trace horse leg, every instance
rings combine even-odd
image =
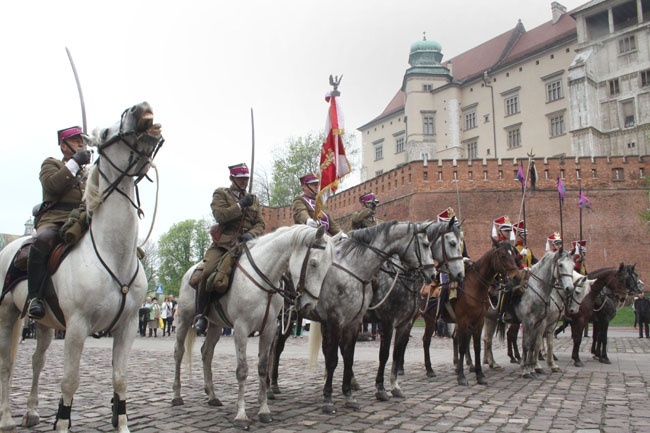
[[[554,354],[554,338],[555,340],[554,331],[554,326],[550,326],[552,327],[547,328],[546,336],[547,356],[547,364],[552,372],[560,372],[561,370],[559,366],[556,362]]]
[[[325,360],[326,372],[326,378],[323,389],[323,401],[322,412],[329,414],[333,414],[336,413],[336,408],[333,403],[332,398],[333,389],[332,387],[333,375],[338,363],[338,352],[339,333],[338,326],[330,326],[325,322],[321,322],[322,336],[323,334],[322,345],[322,349]]]
[[[468,340],[468,344],[467,349],[465,353],[465,363],[471,373],[475,373],[476,371],[473,359],[469,348],[470,346],[470,340]],[[473,340],[473,337],[470,333],[470,339]],[[479,341],[480,343],[480,338]]]
[[[426,373],[427,377],[435,377],[436,375],[431,365],[430,350],[430,345],[432,336],[435,329],[435,316],[432,320],[431,313],[427,313],[424,315],[425,323],[425,328],[423,338],[423,347],[424,351],[425,365]]]
[[[401,365],[403,369],[403,364],[407,345],[408,343],[411,326],[410,324],[396,329],[395,336],[395,340],[393,350],[393,363],[391,367],[390,384],[391,382],[391,394],[397,398],[404,398],[404,394],[402,392],[398,382],[398,378]]]
[[[458,360],[456,364],[457,383],[461,386],[467,386],[468,383],[464,374],[464,358],[468,350],[469,344],[469,337],[464,326],[462,329],[458,323],[456,329],[454,340],[454,346],[457,346],[458,354]]]
[[[288,332],[283,334],[282,331],[281,326],[278,326],[273,342],[271,345],[271,349],[269,357],[269,378],[267,382],[269,386],[267,395],[269,399],[275,399],[275,394],[280,394],[281,392],[278,384],[279,368],[279,363],[282,352],[283,352],[288,338],[291,333],[292,325],[290,324]]]
[[[390,397],[386,391],[384,385],[384,379],[385,369],[390,353],[390,346],[393,335],[393,327],[392,323],[382,322],[380,333],[379,367],[378,368],[375,383],[376,389],[375,396],[378,401],[389,401]],[[395,359],[391,370],[396,370],[397,365]],[[396,355],[394,351],[392,355]],[[392,381],[392,374],[391,376],[391,383]]]
[[[544,349],[543,332],[540,328],[540,331],[536,339],[535,348],[535,353],[537,354],[536,359],[534,363],[534,369],[535,373],[540,374],[545,374],[545,373],[540,363],[541,360],[545,359],[540,355]]]
[[[191,326],[194,309],[193,302],[190,308],[183,308],[182,304],[179,304],[178,311],[177,329],[174,350],[174,360],[175,364],[173,390],[172,406],[177,406],[185,404],[181,395],[181,366],[183,358],[185,354],[185,343],[188,335],[192,344],[195,338],[190,332],[194,332]],[[189,356],[191,360],[191,345],[189,351]]]
[[[604,320],[601,324],[599,331],[599,338],[601,350],[600,348],[600,362],[606,364],[612,364],[608,357],[607,352],[607,334],[608,332],[609,320]]]
[[[79,385],[80,369],[80,361],[88,331],[87,327],[80,325],[74,316],[68,323],[64,345],[64,361],[63,378],[61,382],[61,388],[62,396],[60,400],[55,422],[54,425],[54,430],[58,432],[69,432],[71,421],[71,407],[74,395]]]
[[[511,324],[508,328],[506,335],[507,335],[508,349],[508,354],[511,363],[520,363],[521,357],[518,346],[518,342],[519,324]]]
[[[342,389],[343,394],[346,400],[344,405],[350,409],[357,410],[361,408],[359,404],[353,396],[352,391],[353,367],[354,354],[358,327],[348,327],[343,330],[340,345],[344,366]]]
[[[222,402],[216,397],[214,387],[212,365],[215,347],[221,336],[222,328],[213,324],[208,327],[204,341],[201,347],[204,381],[204,391],[208,397],[208,405],[213,406],[223,406]]]
[[[2,320],[0,330],[0,358],[0,430],[5,431],[15,431],[16,424],[11,415],[11,408],[9,398],[10,394],[11,378],[14,365],[14,356],[18,347],[20,335],[20,331],[23,321],[18,318],[20,312],[14,307],[8,296],[0,307]],[[38,404],[38,394],[36,393],[36,399],[35,403]],[[32,387],[34,386],[34,382],[32,382]]]
[[[137,316],[133,316],[131,320],[125,323],[112,331],[113,343],[112,351],[113,379],[114,394],[112,404],[113,408],[112,424],[118,433],[129,433],[128,424],[126,409],[126,395],[127,385],[128,363],[129,355],[135,336],[132,331],[136,326],[138,320]]]
[[[584,365],[580,359],[579,355],[579,351],[581,343],[584,323],[583,319],[575,319],[570,322],[572,339],[573,343],[572,354],[572,358],[575,367],[583,367]]]
[[[535,379],[534,367],[537,360],[537,354],[535,348],[536,342],[536,338],[529,334],[533,331],[531,330],[524,332],[522,342],[522,356],[521,369],[523,378],[531,379]]]
[[[251,331],[238,323],[234,326],[234,339],[236,355],[237,359],[236,376],[238,383],[237,413],[233,424],[239,429],[249,430],[250,421],[246,413],[245,397],[246,381],[248,374],[248,368],[246,355],[247,349],[248,336]]]
[[[476,327],[473,332],[472,338],[474,343],[473,345],[474,349],[475,357],[475,362],[474,367],[477,380],[477,383],[481,385],[487,385],[487,381],[484,374],[482,370],[482,366],[480,361],[481,349],[481,335],[483,327],[483,323],[479,325],[475,325]],[[468,350],[469,353],[469,347]]]
[[[600,326],[598,322],[594,321],[593,324],[593,330],[592,341],[591,352],[592,354],[594,359],[598,360],[598,346],[599,326]]]
[[[495,333],[496,327],[496,321],[486,317],[484,321],[483,333],[484,351],[483,364],[487,364],[490,368],[499,371],[503,370],[503,367],[496,362],[494,358],[492,344],[493,346],[493,338]]]
[[[263,423],[269,423],[273,421],[267,398],[267,381],[269,374],[269,369],[268,371],[271,346],[275,337],[276,331],[272,326],[268,326],[259,336],[258,366],[259,386],[258,400],[260,407],[258,413],[258,420]]]

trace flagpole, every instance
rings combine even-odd
[[[580,202],[579,203],[579,209],[580,207],[579,214],[579,240],[583,240],[583,208]],[[580,191],[579,200],[581,199],[582,195],[581,181],[579,178],[579,189]]]
[[[563,233],[563,225],[562,198],[561,194],[559,190],[560,180],[559,176],[557,179],[558,183],[558,198],[559,202],[560,218],[560,234],[562,241],[564,240]]]
[[[459,223],[461,220],[462,222],[461,213],[461,205],[459,191],[458,184],[459,180],[457,179],[455,179],[456,192],[457,198],[458,218]]]
[[[252,194],[253,182],[254,167],[255,157],[255,136],[254,117],[253,110],[252,106],[250,110],[251,120],[251,135],[252,139],[251,162],[250,174],[249,185],[249,194]]]

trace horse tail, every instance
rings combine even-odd
[[[505,340],[506,325],[504,321],[500,320],[497,320],[497,329],[496,331],[500,342],[504,342]]]
[[[190,326],[187,331],[188,333],[185,340],[185,355],[187,358],[187,364],[189,373],[191,378],[192,368],[192,354],[193,346],[195,342],[196,338],[196,333],[193,327]]]
[[[322,335],[321,326],[320,322],[311,321],[310,325],[309,340],[309,359],[308,364],[309,368],[313,368],[316,366],[318,359],[318,354],[321,346],[322,340]]]

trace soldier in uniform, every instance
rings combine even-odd
[[[336,221],[324,212],[318,220],[314,219],[314,212],[316,196],[319,191],[319,179],[314,174],[310,173],[301,177],[300,182],[303,190],[303,194],[294,198],[292,205],[292,211],[295,224],[306,224],[312,227],[317,227],[320,225],[324,225],[328,234],[332,237],[342,231]]]
[[[584,264],[587,250],[586,249],[587,240],[580,240],[578,241],[572,241],[572,255],[575,262],[575,271],[583,275],[587,274],[586,268]]]
[[[516,232],[516,242],[515,247],[519,253],[517,255],[520,262],[520,266],[522,269],[529,268],[536,263],[537,263],[538,259],[534,255],[531,250],[526,244],[527,231],[525,227],[525,221],[521,220],[513,226],[513,227]]]
[[[371,192],[360,196],[359,200],[363,207],[363,209],[354,213],[351,220],[351,226],[353,230],[363,228],[373,227],[377,225],[378,221],[375,215],[376,208],[379,202],[376,198],[374,194]]]
[[[513,227],[508,216],[503,216],[498,218],[493,221],[492,232],[492,238],[500,242],[505,241],[515,242],[515,235],[513,231]]]
[[[250,175],[245,163],[229,166],[231,186],[227,188],[219,188],[214,191],[211,206],[213,215],[219,226],[217,230],[211,230],[212,243],[205,254],[203,262],[204,269],[200,280],[196,298],[196,317],[193,325],[198,333],[206,332],[208,322],[205,316],[209,302],[209,294],[214,288],[208,286],[208,278],[216,270],[221,258],[233,247],[239,242],[245,242],[261,235],[266,227],[262,217],[261,207],[256,195],[246,193]]]
[[[28,283],[29,317],[35,320],[42,319],[45,314],[45,306],[42,300],[44,286],[48,276],[47,263],[52,250],[62,240],[58,230],[65,224],[71,211],[79,207],[82,201],[87,176],[84,166],[90,162],[91,152],[86,147],[83,131],[80,127],[76,126],[57,131],[58,146],[63,155],[63,159],[48,158],[42,163],[39,178],[41,183],[43,201],[39,209],[34,212],[36,219],[35,227],[36,231],[35,239],[29,250],[27,270],[28,274]]]

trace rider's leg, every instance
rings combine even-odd
[[[47,264],[51,251],[59,239],[58,226],[48,226],[41,229],[36,236],[36,239],[30,248],[28,259],[27,271],[28,275],[28,300],[31,300],[29,306],[28,310],[30,318],[37,320],[43,318],[45,314],[45,306],[42,300],[44,286],[48,276]]]
[[[205,254],[203,262],[204,266],[204,270],[197,290],[195,308],[196,317],[194,323],[194,328],[200,333],[204,333],[207,329],[208,324],[206,316],[208,305],[209,295],[209,291],[207,287],[207,281],[210,275],[216,270],[219,260],[224,253],[224,250],[212,244]]]

